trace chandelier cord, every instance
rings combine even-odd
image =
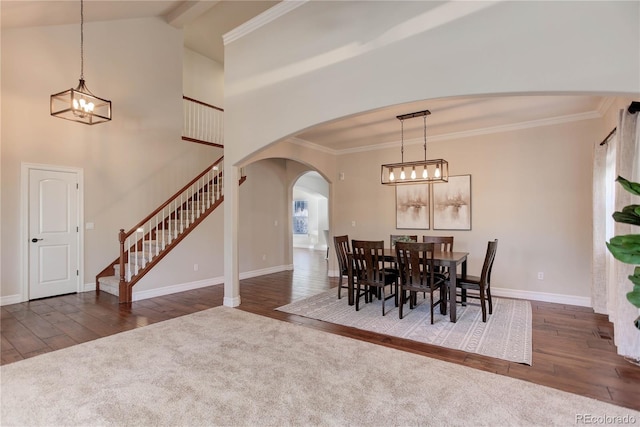
[[[80,79],[84,81],[83,70],[84,66],[83,57],[83,44],[84,46],[83,29],[84,18],[83,11],[83,0],[81,0],[81,8],[80,12],[81,22],[81,35],[80,39],[81,43],[81,72]]]
[[[427,115],[423,116],[424,122],[424,159],[425,161],[427,160],[426,153],[427,148],[426,125],[426,116]]]
[[[404,131],[404,119],[401,120],[401,163],[404,163],[403,157],[404,149],[404,145],[403,140],[404,142],[404,135],[403,137]]]

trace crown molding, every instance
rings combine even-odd
[[[602,117],[598,111],[592,111],[583,113],[555,117],[511,124],[451,133],[432,136],[428,138],[428,142],[434,142],[465,138],[476,136],[514,131],[539,127],[549,126],[578,121],[596,119]],[[393,148],[397,147],[400,141],[395,141],[371,146],[359,147],[341,150],[333,150],[336,155],[346,154]],[[404,141],[404,145],[420,145],[424,144],[424,138],[415,138]]]
[[[285,140],[293,144],[325,153],[335,155],[341,154],[341,151],[336,150],[325,147],[311,142],[297,137],[290,137]]]
[[[223,35],[223,42],[225,46],[230,43],[254,31],[301,6],[310,0],[283,0],[283,1]]]
[[[600,103],[597,108],[597,112],[599,113],[601,117],[604,117],[608,112],[610,108],[614,105],[615,99],[614,97],[603,97]]]

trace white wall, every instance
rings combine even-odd
[[[22,221],[20,214],[20,164],[24,162],[70,166],[84,169],[84,221],[95,223],[95,229],[85,231],[84,274],[83,283],[94,283],[96,274],[118,256],[118,229],[131,227],[219,156],[208,147],[181,141],[182,111],[182,33],[158,19],[133,19],[118,21],[85,23],[85,78],[91,91],[113,102],[113,121],[90,127],[49,116],[49,95],[76,86],[79,73],[78,25],[70,25],[2,30],[2,153],[2,272],[0,296],[7,298],[20,294],[22,281],[20,265],[21,243],[19,238]]]
[[[224,108],[224,68],[221,64],[187,48],[184,48],[183,65],[183,91],[184,95],[221,108]]]
[[[594,2],[355,2],[307,2],[289,13],[225,46],[225,137],[229,147],[226,154],[228,162],[235,163],[268,144],[317,124],[356,113],[411,101],[454,96],[524,93],[591,93],[636,94],[640,92],[640,42],[639,37],[640,3],[622,1]],[[468,14],[468,9],[487,6],[483,9]],[[249,116],[252,126],[245,126]]]

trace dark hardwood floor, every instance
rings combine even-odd
[[[608,402],[640,411],[640,368],[617,355],[612,340],[613,328],[604,315],[596,315],[588,308],[532,301],[533,315],[533,365],[529,366],[397,338],[275,311],[277,307],[337,286],[337,278],[327,278],[325,253],[320,251],[295,250],[294,270],[241,280],[241,305],[239,309],[320,330],[516,378]],[[0,342],[1,363],[6,364],[102,337],[221,305],[223,297],[223,285],[219,285],[136,302],[129,305],[119,305],[116,297],[103,292],[97,295],[93,292],[63,296],[1,307]]]

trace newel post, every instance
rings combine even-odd
[[[120,229],[119,235],[120,251],[119,264],[120,268],[119,287],[119,303],[127,302],[127,296],[128,294],[125,279],[125,229]]]

